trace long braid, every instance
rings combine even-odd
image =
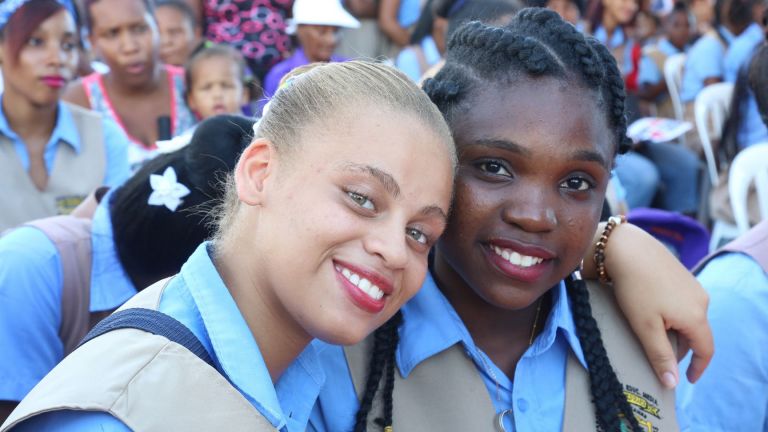
[[[589,371],[591,391],[596,409],[597,419],[601,427],[606,431],[621,431],[621,419],[618,413],[627,421],[633,430],[640,431],[639,425],[627,400],[623,393],[623,386],[619,381],[610,363],[602,340],[600,331],[592,314],[588,291],[584,282],[569,276],[566,280],[566,286],[572,306],[574,320],[580,342]]]
[[[398,311],[390,320],[373,333],[374,341],[368,368],[368,373],[365,388],[356,417],[354,429],[355,432],[363,432],[367,430],[368,416],[373,404],[373,401],[380,386],[382,374],[385,378],[383,390],[383,401],[384,409],[383,418],[375,419],[376,423],[384,427],[392,424],[393,398],[395,362],[395,354],[399,339],[398,329],[403,320],[402,313]]]
[[[625,94],[622,78],[614,58],[607,49],[594,38],[586,37],[552,11],[538,8],[529,8],[519,12],[509,25],[499,28],[475,22],[467,24],[456,32],[449,42],[445,66],[434,78],[425,82],[424,89],[452,127],[453,120],[471,108],[470,93],[490,82],[508,83],[517,78],[551,77],[579,85],[594,92],[599,107],[604,111],[607,122],[613,131],[616,151],[620,153],[629,149],[629,140],[626,135]],[[598,420],[603,429],[611,432],[620,430],[623,417],[626,425],[636,430],[640,430],[606,353],[597,324],[592,316],[588,293],[583,282],[567,279],[567,286],[572,301],[578,334],[589,368],[591,390]]]

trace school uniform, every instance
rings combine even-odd
[[[725,27],[721,26],[719,32],[711,31],[700,37],[688,52],[684,68],[680,94],[683,103],[692,103],[698,94],[704,87],[704,81],[709,78],[719,77],[724,79],[725,71],[724,59],[729,44],[733,41],[734,37]]]
[[[633,68],[631,55],[633,46],[636,42],[627,37],[622,27],[616,27],[612,35],[610,40],[608,40],[607,33],[604,27],[598,26],[593,33],[593,37],[606,46],[616,59],[619,68],[622,76],[625,77],[633,72]]]
[[[640,86],[647,85],[657,85],[665,80],[664,73],[664,64],[669,57],[677,54],[684,53],[684,50],[680,50],[665,38],[663,38],[656,43],[644,47],[642,53],[639,65],[638,78],[638,82]],[[663,94],[659,95],[655,101],[658,111],[658,116],[673,118],[674,114],[668,92],[664,92]]]
[[[21,227],[0,238],[0,330],[0,400],[19,401],[52,369],[62,360],[66,353],[59,332],[62,319],[62,289],[63,279],[61,256],[52,241],[39,229],[31,227]],[[92,268],[90,274],[90,312],[112,311],[121,305],[137,292],[127,276],[117,256],[107,202],[111,194],[104,196],[94,215],[91,227]]]
[[[102,185],[117,186],[129,176],[129,167],[126,159],[128,143],[114,124],[96,113],[60,101],[57,106],[56,122],[43,154],[45,167],[49,177],[48,184],[43,191],[37,189],[28,174],[30,163],[28,150],[21,138],[10,126],[4,112],[0,109],[0,184],[4,185],[5,193],[0,200],[0,232],[28,220],[68,213],[93,190]]]
[[[737,240],[752,242],[752,250],[743,247],[733,248],[733,244],[726,246],[728,250],[710,259],[697,275],[698,280],[710,295],[708,318],[715,342],[715,354],[705,374],[694,385],[682,379],[678,391],[679,415],[685,431],[768,431],[768,331],[768,233],[768,222],[763,222]],[[681,371],[685,370],[690,362],[690,357],[681,362]]]
[[[552,289],[552,308],[542,331],[516,365],[514,380],[510,380],[474,342],[466,326],[437,286],[432,276],[428,275],[419,293],[402,308],[403,322],[399,332],[400,341],[396,351],[396,378],[393,417],[395,430],[494,430],[495,415],[511,409],[503,418],[506,431],[548,431],[563,430],[566,413],[566,383],[573,384],[573,375],[566,377],[566,370],[576,368],[585,374],[586,365],[576,330],[564,283],[560,283]],[[350,349],[315,342],[327,377],[310,420],[310,429],[320,431],[351,430],[359,407],[358,398],[361,380],[353,381],[360,370],[353,370],[356,364],[366,364],[366,358],[354,360]],[[427,415],[414,419],[413,413],[406,414],[410,419],[405,421],[398,401],[411,395],[398,393],[409,380],[422,380],[417,387],[409,389],[411,393],[423,392],[408,403],[416,412],[429,409],[445,414],[438,416]],[[435,380],[447,382],[462,380],[459,391],[429,391],[436,386]],[[422,378],[436,362],[454,355],[450,367],[434,371],[431,377]],[[487,401],[485,407],[467,407],[481,400]],[[581,402],[589,405],[590,395],[584,394]],[[449,423],[435,417],[452,417]],[[468,372],[475,380],[465,380]]]
[[[313,405],[325,378],[317,358],[314,347],[310,346],[287,368],[277,383],[273,384],[259,348],[237,306],[210,258],[210,243],[201,244],[184,265],[179,274],[168,281],[159,293],[157,309],[181,322],[195,335],[212,359],[217,371],[212,371],[229,390],[249,405],[248,409],[267,421],[272,428],[286,432],[304,431]],[[184,421],[185,419],[158,419],[159,413],[153,416],[143,415],[155,403],[169,403],[166,399],[156,401],[152,399],[153,392],[132,388],[125,382],[117,387],[127,394],[117,397],[109,391],[94,391],[69,398],[65,395],[57,398],[53,406],[35,410],[37,415],[15,427],[12,431],[63,431],[104,430],[110,431],[149,430],[138,425],[159,421]],[[91,383],[88,368],[110,368],[112,363],[100,364],[90,353],[107,334],[88,342],[70,356],[42,382],[19,407],[35,403],[35,398],[44,399],[49,392],[59,388],[68,388],[68,380],[83,380],[94,386],[103,386],[109,390],[113,389],[115,382]],[[142,344],[144,339],[156,337],[136,330],[119,330],[111,333],[122,342],[113,346],[117,348],[132,344]],[[173,391],[173,384],[168,384],[173,395],[169,408],[183,412],[187,404],[192,404],[203,396]],[[188,422],[200,421],[202,425],[212,415],[226,416],[228,407],[210,406],[208,411],[186,413]],[[151,287],[144,290],[127,304],[137,301],[156,287]],[[182,369],[181,378],[192,386],[196,378],[185,376]],[[164,364],[166,371],[174,370],[175,364]],[[66,410],[85,406],[89,411]],[[134,336],[126,338],[119,333],[127,331]],[[131,392],[138,392],[141,396],[131,399]],[[91,362],[78,362],[85,355]],[[159,379],[154,385],[163,386],[163,379]],[[119,379],[130,381],[130,377],[120,376]]]
[[[746,74],[744,69],[748,68],[750,61],[758,46],[764,42],[765,38],[763,30],[758,24],[753,23],[731,42],[725,57],[725,65],[724,80],[731,83],[735,83],[740,72]],[[741,149],[757,143],[768,141],[768,130],[760,115],[754,94],[749,88],[746,96],[741,102],[741,120],[737,134],[737,141]]]

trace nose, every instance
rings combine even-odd
[[[46,55],[47,63],[51,66],[58,68],[65,64],[68,58],[71,53],[66,50],[58,43],[49,43]]]
[[[364,238],[364,248],[369,254],[378,256],[384,263],[387,268],[392,270],[404,268],[408,260],[408,248],[406,236],[406,224],[398,221],[393,216],[387,220],[382,220],[376,221],[376,228],[369,231],[368,235]]]
[[[558,225],[557,211],[550,198],[539,190],[520,190],[515,196],[507,201],[501,211],[501,218],[506,223],[517,227],[526,232],[537,233],[545,233],[553,230]]]
[[[126,32],[122,32],[119,42],[119,47],[121,51],[125,54],[132,54],[139,50],[140,45],[136,38],[129,32],[125,31]]]

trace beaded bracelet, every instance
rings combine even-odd
[[[605,264],[605,249],[609,238],[613,230],[619,225],[626,222],[625,216],[621,215],[619,216],[612,216],[608,218],[608,221],[598,241],[595,246],[594,260],[599,281],[604,284],[607,284],[612,282],[607,272]]]

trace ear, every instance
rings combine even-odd
[[[277,162],[275,150],[273,144],[268,140],[264,138],[258,138],[251,143],[243,152],[235,169],[235,178],[236,188],[239,200],[246,204],[253,206],[264,205],[266,198],[266,192],[269,182],[274,178],[274,174]]]

